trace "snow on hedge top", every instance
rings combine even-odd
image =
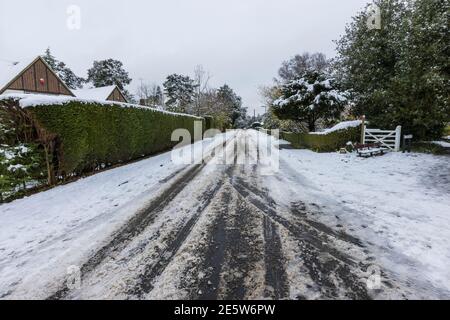
[[[159,112],[172,115],[179,116],[185,116],[200,119],[204,118],[187,114],[170,112],[150,107],[113,101],[109,101],[94,99],[87,99],[77,98],[69,96],[59,95],[30,94],[26,94],[8,93],[8,94],[0,95],[0,101],[9,99],[18,100],[20,107],[24,108],[47,105],[62,105],[67,104],[70,102],[77,102],[87,104],[98,104],[106,106],[112,106],[114,105],[126,108],[133,108],[142,109],[155,112]]]
[[[109,97],[116,87],[115,85],[110,85],[112,86],[108,86],[96,88],[86,88],[75,90],[73,90],[73,94],[74,93],[76,97],[84,99],[105,100]]]
[[[450,143],[445,141],[432,141],[431,143],[438,145],[445,148],[450,148]]]
[[[326,135],[340,130],[344,130],[350,128],[358,127],[362,124],[361,120],[356,120],[354,121],[348,121],[342,122],[338,124],[331,128],[327,129],[322,132],[312,132],[309,134],[322,135]]]

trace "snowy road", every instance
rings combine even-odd
[[[0,207],[0,217],[3,223],[11,222],[12,227],[3,227],[5,232],[0,238],[0,298],[95,299],[321,299],[450,298],[445,270],[436,277],[444,284],[439,287],[436,280],[416,279],[412,270],[423,270],[414,261],[398,259],[406,271],[402,273],[392,266],[394,260],[385,257],[396,254],[393,247],[384,248],[384,255],[376,250],[381,247],[371,238],[358,237],[357,228],[346,228],[346,218],[355,212],[355,208],[338,202],[339,194],[323,193],[316,181],[299,172],[289,150],[283,150],[278,157],[278,141],[255,131],[239,131],[203,142],[206,151],[198,163],[184,166],[169,163],[168,154],[118,169],[115,173],[103,173],[87,179],[90,186],[98,179],[107,184],[110,178],[121,176],[109,189],[113,194],[109,207],[102,202],[103,213],[68,222],[72,227],[60,226],[65,232],[58,236],[30,246],[24,240],[17,242],[24,224],[15,222],[12,213],[43,200],[43,194]],[[146,184],[141,180],[146,167],[160,162],[165,162],[166,172],[161,176],[152,171]],[[126,202],[116,187],[133,183]],[[88,200],[80,193],[83,208],[95,207],[94,199]],[[341,222],[339,226],[322,217],[331,216]],[[47,197],[58,198],[57,189],[48,192]],[[448,265],[449,258],[444,254],[441,264]],[[60,203],[59,211],[64,211],[64,204]],[[449,247],[442,243],[443,251]],[[141,174],[130,169],[141,170]]]

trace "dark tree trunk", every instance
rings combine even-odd
[[[316,130],[316,124],[317,118],[314,110],[313,109],[311,113],[308,117],[308,126],[309,132],[315,132]]]
[[[44,145],[45,154],[47,169],[47,175],[48,185],[53,186],[56,184],[56,178],[54,170],[53,164],[50,158],[51,157],[53,148],[51,146],[49,147],[46,145]]]

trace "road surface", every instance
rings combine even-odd
[[[390,153],[382,157],[367,159],[334,153],[320,154],[305,150],[279,150],[289,148],[284,142],[254,130],[237,130],[200,141],[195,144],[107,171],[0,206],[0,299],[449,299],[448,236],[448,157],[414,154]]]
[[[372,277],[374,259],[359,240],[341,231],[334,230],[310,218],[323,210],[319,205],[300,200],[293,203],[281,188],[286,187],[286,194],[290,192],[287,185],[300,185],[300,178],[279,160],[273,139],[255,131],[238,131],[235,135],[204,156],[202,162],[186,166],[167,180],[156,197],[143,209],[138,212],[86,261],[48,299],[317,299],[369,299],[393,289],[393,285],[385,279],[381,282]],[[302,189],[294,190],[301,197]],[[294,184],[286,179],[297,179]]]

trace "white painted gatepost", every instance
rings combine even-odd
[[[401,139],[401,135],[402,127],[400,126],[397,127],[396,130],[392,130],[370,129],[364,125],[363,138],[364,144],[373,144],[378,143],[382,146],[380,147],[397,152],[400,151]]]

